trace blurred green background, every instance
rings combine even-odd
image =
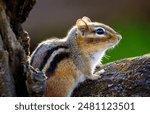
[[[37,3],[36,3],[27,20],[23,25],[26,30],[28,31],[31,38],[31,50],[32,52],[35,48],[41,41],[54,36],[59,38],[64,37],[67,33],[67,32],[75,23],[78,18],[82,18],[83,16],[87,16],[91,18],[92,21],[95,21],[104,23],[110,26],[115,30],[121,34],[123,38],[122,39],[120,43],[115,47],[115,49],[107,51],[106,56],[107,54],[107,56],[103,58],[103,63],[107,63],[113,61],[129,57],[132,57],[142,55],[148,53],[150,53],[150,0],[94,0],[42,0],[37,0]]]

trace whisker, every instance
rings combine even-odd
[[[106,58],[108,61],[110,57],[109,55],[105,55],[104,58]]]

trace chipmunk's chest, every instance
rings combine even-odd
[[[90,55],[90,64],[92,68],[92,72],[93,72],[97,64],[101,62],[101,60],[105,53],[105,51],[97,51],[99,52],[90,53],[89,57]]]

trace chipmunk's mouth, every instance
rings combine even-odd
[[[111,39],[110,38],[109,44],[110,42],[109,47],[109,48],[113,48],[119,43],[122,38],[122,36],[118,34],[118,35]]]
[[[117,38],[119,41],[122,39],[122,36],[119,34],[118,33]]]
[[[122,38],[123,37],[119,34],[115,34],[117,35],[111,36],[109,41],[110,43],[114,43],[119,42]]]

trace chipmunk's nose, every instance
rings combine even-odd
[[[123,37],[119,34],[117,34],[118,41],[119,40],[123,39],[121,38]]]

